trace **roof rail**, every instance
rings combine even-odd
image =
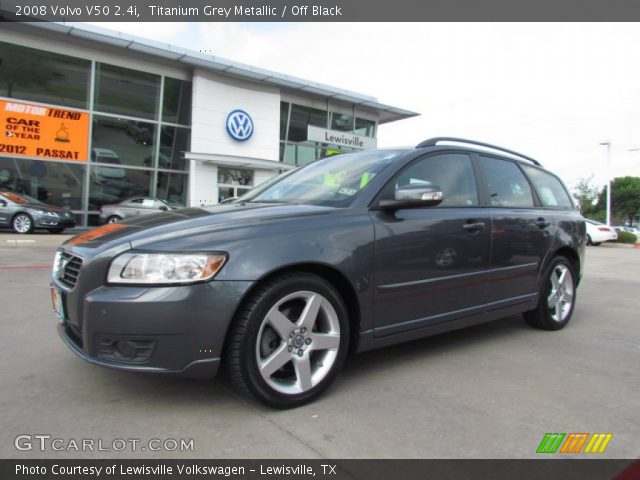
[[[529,161],[538,166],[542,166],[538,161],[532,158],[514,151],[505,148],[482,142],[454,137],[435,137],[424,141],[417,145],[416,148],[423,148],[435,146],[441,142],[450,142],[461,143],[480,146],[503,152],[510,154]]]

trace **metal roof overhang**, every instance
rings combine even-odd
[[[34,27],[117,47],[181,63],[188,66],[225,74],[248,81],[336,100],[373,110],[379,112],[379,123],[386,123],[419,115],[418,113],[380,103],[373,97],[275,72],[182,48],[167,44],[90,25],[60,22],[27,22]]]
[[[273,170],[290,170],[296,168],[296,166],[277,161],[267,160],[248,157],[240,157],[217,154],[190,152],[185,152],[185,159],[214,163],[218,165],[233,167]]]

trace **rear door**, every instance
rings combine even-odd
[[[490,244],[490,220],[489,209],[480,207],[475,168],[468,153],[436,153],[416,160],[399,172],[382,191],[380,199],[392,199],[396,189],[407,184],[431,183],[440,186],[445,196],[440,206],[389,211],[375,210],[371,212],[375,230],[375,299],[374,320],[375,336],[382,336],[431,325],[479,312],[486,298],[486,270],[489,264]]]
[[[142,213],[144,198],[134,198],[119,208],[119,209],[122,214],[123,218],[127,218],[139,215]]]
[[[537,295],[538,288],[537,284],[538,272],[551,246],[553,239],[553,216],[540,206],[529,182],[517,162],[486,155],[480,155],[480,164],[487,196],[486,201],[491,208],[491,231],[492,243],[487,300],[489,310],[527,302]]]

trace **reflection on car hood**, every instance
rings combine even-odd
[[[44,204],[26,203],[28,204],[21,204],[20,207],[36,210],[46,211],[58,213],[62,213],[69,212],[69,210],[60,207]]]
[[[133,245],[180,236],[188,236],[211,231],[247,227],[258,222],[278,220],[278,218],[287,219],[298,216],[303,216],[325,214],[336,210],[336,208],[307,205],[246,203],[248,204],[228,204],[202,208],[185,208],[127,219],[117,224],[108,224],[70,239],[65,243],[91,248],[106,246],[114,246],[128,241]]]

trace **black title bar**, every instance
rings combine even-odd
[[[0,21],[46,21],[67,22],[71,21],[92,22],[175,22],[385,22],[389,21],[410,22],[451,21],[640,21],[640,2],[636,0],[396,0],[196,0],[34,0],[27,2],[20,0],[0,0]]]

